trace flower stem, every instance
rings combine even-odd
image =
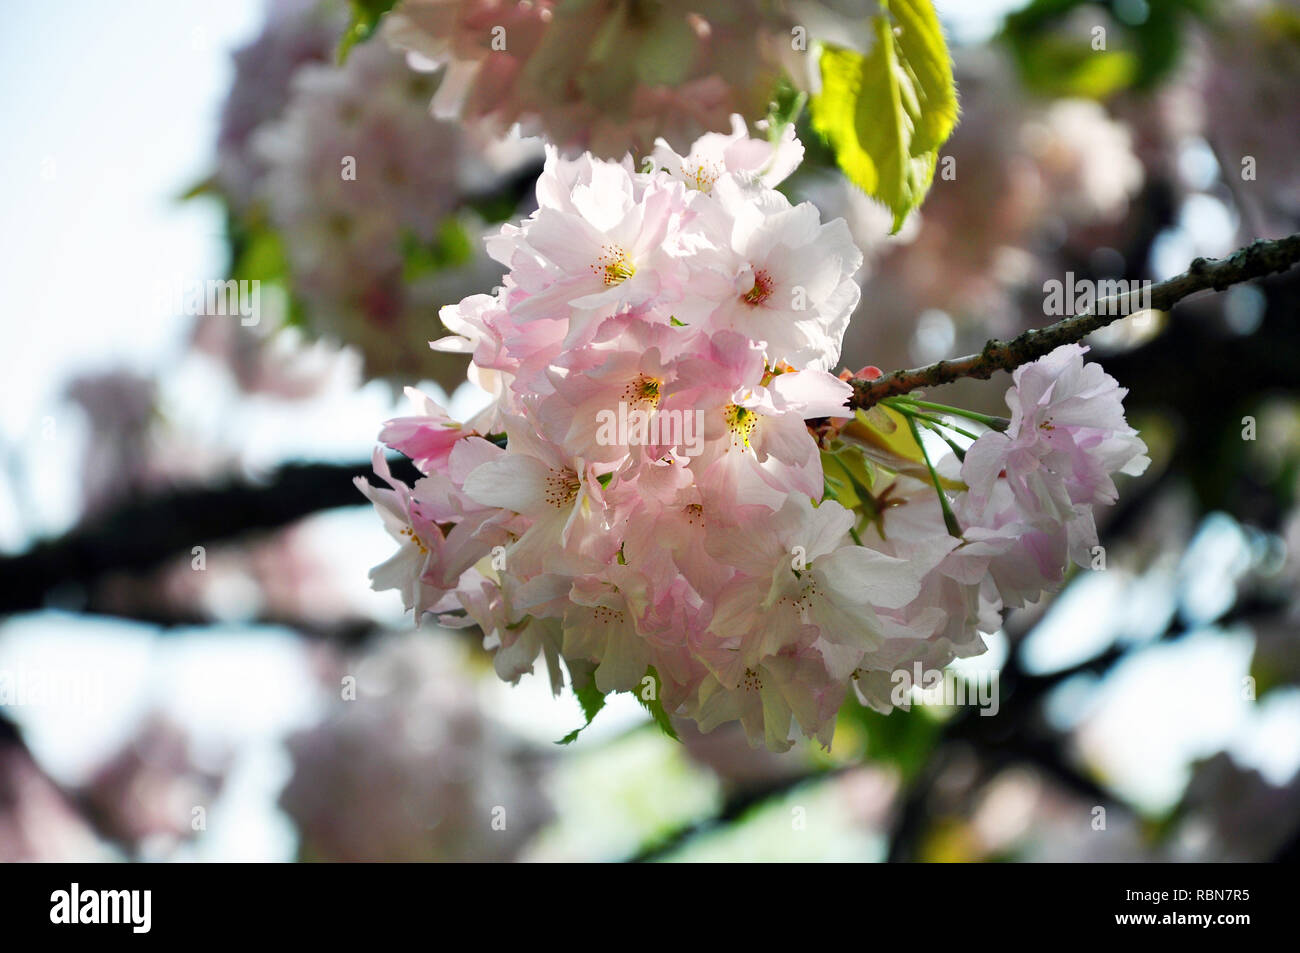
[[[906,419],[913,438],[921,449],[941,506],[945,525],[950,535],[958,539],[962,538],[961,531],[949,502],[944,492],[937,473],[931,460],[930,455],[923,442],[914,417],[906,414]]]
[[[932,430],[947,444],[959,461],[964,462],[966,454],[966,448],[962,447],[945,434],[936,429]]]
[[[886,399],[890,406],[896,406],[896,402],[903,402],[921,408],[964,418],[980,423],[994,430],[1005,431],[1008,427],[1010,422],[1005,418],[988,415],[965,409],[928,401],[920,400],[909,395],[903,395],[898,397]],[[965,435],[974,438],[974,435],[960,431]]]

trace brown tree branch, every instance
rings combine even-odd
[[[1027,330],[1009,341],[990,340],[979,353],[914,369],[897,371],[871,381],[858,378],[849,381],[854,390],[849,407],[866,410],[884,398],[905,394],[922,387],[938,386],[964,378],[988,379],[996,370],[1010,371],[1047,354],[1063,345],[1080,341],[1089,334],[1145,306],[1164,312],[1186,297],[1204,290],[1222,291],[1235,284],[1288,270],[1300,262],[1300,233],[1276,240],[1258,240],[1223,259],[1195,259],[1185,274],[1099,300],[1093,308],[1043,328]]]
[[[349,464],[315,463],[286,464],[259,485],[233,475],[216,484],[181,487],[155,496],[129,501],[55,539],[38,542],[24,554],[0,557],[0,615],[44,609],[52,593],[88,587],[108,572],[139,572],[154,569],[166,559],[190,553],[195,545],[207,546],[232,541],[251,534],[276,530],[314,513],[333,508],[368,504],[351,481],[358,476],[377,482],[368,463]],[[411,483],[420,475],[404,457],[389,461],[395,476]]]

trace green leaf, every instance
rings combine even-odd
[[[664,708],[661,699],[661,693],[662,683],[654,667],[650,666],[647,670],[647,676],[654,679],[654,690],[652,699],[643,698],[644,689],[633,690],[633,693],[639,704],[649,712],[654,721],[667,736],[676,741],[681,741],[671,723],[670,717]]]
[[[378,27],[380,21],[396,4],[398,0],[350,0],[351,14],[349,24],[340,41],[338,49],[338,63],[344,63],[352,48],[358,43],[369,39]]]
[[[768,123],[768,139],[774,144],[780,141],[786,126],[797,122],[807,103],[807,93],[797,88],[787,79],[782,79],[774,92],[767,117]]]
[[[239,281],[257,281],[283,292],[288,306],[282,316],[283,326],[309,327],[306,310],[300,297],[294,293],[290,260],[282,238],[260,215],[255,214],[245,221],[227,213],[227,223],[231,261],[228,272],[228,278]]]
[[[838,459],[836,454],[826,450],[821,450],[821,459],[825,484],[824,497],[838,502],[848,509],[857,509],[863,501],[856,491],[851,478]]]
[[[425,242],[408,230],[400,238],[403,257],[403,280],[408,283],[440,270],[468,264],[474,257],[474,244],[464,226],[456,218],[447,218],[440,224],[432,242]]]
[[[590,726],[595,717],[605,705],[605,697],[596,686],[594,677],[588,676],[585,682],[580,685],[571,673],[571,686],[587,721],[582,725],[555,743],[566,746],[576,740],[583,730]]]
[[[240,237],[238,253],[231,270],[231,278],[238,280],[253,280],[268,282],[288,280],[289,265],[283,242],[278,232],[267,227],[253,226],[245,231]]]
[[[875,482],[875,465],[866,457],[862,448],[855,444],[842,444],[831,450],[821,450],[824,477],[828,486],[828,495],[849,509],[856,509],[872,502],[872,488]],[[831,493],[829,488],[833,483],[835,492]]]
[[[840,464],[851,478],[857,491],[860,496],[869,496],[876,481],[876,468],[859,448],[848,446],[839,451],[838,458]]]
[[[1142,4],[1110,4],[1110,17],[1097,23],[1095,0],[1034,0],[1006,16],[999,38],[1009,49],[1023,85],[1036,94],[1053,97],[1078,96],[1102,100],[1127,89],[1150,90],[1167,77],[1180,62],[1186,29],[1193,20],[1206,18],[1213,6],[1206,0],[1147,0]],[[1088,10],[1090,15],[1080,19],[1079,10]],[[1086,30],[1080,24],[1095,24]]]
[[[866,737],[866,759],[876,763],[897,767],[905,780],[913,778],[925,764],[940,736],[943,725],[922,708],[914,706],[911,711],[896,709],[887,716],[858,703],[850,692],[850,698],[841,709],[840,721],[853,726]]]
[[[583,682],[571,672],[571,685],[586,719],[585,723],[555,743],[562,745],[571,744],[592,722],[606,702],[606,696],[599,691],[592,676],[588,674]],[[652,665],[647,670],[646,676],[654,680],[653,698],[648,699],[642,696],[646,686],[639,686],[630,693],[651,716],[653,720],[666,735],[676,741],[681,741],[673,728],[670,718],[661,701],[662,681]]]
[[[1024,84],[1038,94],[1053,97],[1074,97],[1103,100],[1134,85],[1139,71],[1139,60],[1132,50],[1095,51],[1075,38],[1044,36],[1035,43],[1016,49],[1016,62]]]
[[[913,437],[903,416],[891,408],[878,404],[866,411],[860,410],[856,411],[854,420],[842,428],[841,437],[854,441],[875,462],[897,472],[911,473],[924,468],[925,456],[922,448]]]
[[[858,186],[893,212],[895,233],[911,211],[921,204],[930,186],[939,151],[957,122],[958,104],[949,51],[930,0],[881,0],[881,13],[870,19],[871,49],[867,54],[829,44],[823,48],[820,60],[823,89],[811,102],[812,128],[828,141],[842,170]]]
[[[869,462],[895,472],[909,475],[928,482],[931,478],[925,452],[909,425],[906,417],[893,408],[883,404],[877,404],[868,411],[858,410],[854,418],[840,430],[841,439],[858,447]],[[940,478],[941,485],[950,490],[965,490],[964,484],[945,478]]]
[[[221,190],[214,174],[195,183],[184,191],[179,197],[179,201],[187,201],[204,196],[212,196],[221,199]]]

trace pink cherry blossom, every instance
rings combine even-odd
[[[730,235],[711,250],[692,257],[692,284],[702,292],[694,307],[679,309],[681,320],[713,330],[734,330],[764,342],[769,361],[827,370],[836,363],[848,320],[859,300],[860,290],[853,277],[863,262],[843,220],[822,224],[816,208],[807,202],[793,207],[777,192],[767,192],[759,202],[735,175],[720,179],[713,190]]]
[[[378,439],[390,448],[406,455],[422,470],[442,469],[454,445],[463,435],[461,424],[450,419],[444,409],[426,395],[408,386],[405,393],[420,413],[416,416],[396,418],[387,422]]]
[[[1004,471],[1019,501],[1028,509],[1060,516],[1074,503],[1113,503],[1117,494],[1110,474],[1141,475],[1149,461],[1145,456],[1145,445],[1124,420],[1122,401],[1125,392],[1097,365],[1082,362],[1088,347],[1076,344],[1064,346],[1013,372],[1014,387],[1007,392],[1007,403],[1013,414],[1006,433],[990,432],[979,438],[969,452],[962,470],[975,498],[983,500],[1000,471]]]
[[[385,22],[384,33],[390,43],[412,53],[412,64],[420,69],[443,68],[446,75],[432,104],[437,116],[459,119],[498,134],[518,123],[528,134],[541,134],[570,152],[588,151],[601,157],[619,157],[631,150],[645,155],[660,136],[682,147],[705,132],[724,132],[737,112],[752,122],[761,119],[783,74],[806,86],[815,67],[813,53],[793,50],[790,30],[796,22],[784,2],[721,0],[705,5],[677,0],[633,5],[605,0],[560,3],[555,0],[406,0]]]
[[[470,377],[489,395],[490,405],[462,424],[415,390],[416,413],[387,422],[380,441],[411,458],[422,475],[410,489],[392,480],[381,455],[375,466],[390,488],[363,487],[401,547],[375,574],[377,586],[401,589],[407,606],[451,626],[478,626],[500,677],[512,682],[541,668],[555,691],[567,681],[603,693],[657,689],[652,702],[706,730],[738,720],[751,743],[786,751],[800,736],[830,745],[838,710],[852,685],[861,703],[889,710],[895,671],[919,663],[934,669],[981,652],[1003,609],[1036,601],[1097,538],[1091,510],[1116,498],[1112,474],[1141,472],[1144,446],[1124,420],[1120,389],[1076,347],[1063,348],[1015,373],[1009,428],[980,435],[964,453],[930,462],[902,461],[855,445],[864,425],[844,426],[853,387],[835,372],[847,319],[858,303],[858,253],[842,220],[824,224],[813,205],[792,205],[772,188],[802,152],[788,131],[771,143],[749,138],[738,118],[729,136],[709,135],[681,155],[662,143],[655,169],[551,150],[537,187],[538,211],[487,240],[488,254],[509,269],[495,293],[470,296],[441,310],[449,335],[432,343],[435,350],[472,355]],[[859,486],[841,501],[825,456],[856,453]]]
[[[443,539],[441,531],[424,511],[408,486],[393,477],[381,450],[375,449],[373,460],[374,472],[390,486],[386,489],[373,486],[361,477],[356,479],[356,486],[374,505],[387,531],[399,544],[399,549],[394,555],[371,571],[372,587],[378,591],[397,589],[401,594],[405,607],[419,615],[432,607],[443,594],[422,581],[441,549]]]

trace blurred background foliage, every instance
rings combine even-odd
[[[456,359],[437,364],[423,342],[441,335],[436,309],[497,282],[480,240],[495,224],[529,213],[541,155],[537,142],[487,143],[426,113],[435,78],[414,73],[363,29],[344,66],[336,52],[352,10],[329,0],[282,0],[187,16],[142,4],[140,15],[180,50],[143,61],[176,81],[167,106],[138,94],[149,124],[127,126],[108,162],[134,163],[163,136],[189,136],[193,150],[126,190],[171,233],[87,205],[96,245],[125,247],[126,300],[176,273],[262,281],[261,323],[45,293],[24,318],[6,316],[14,394],[4,415],[0,590],[0,859],[530,860],[1294,860],[1300,846],[1300,279],[1294,273],[1181,305],[1173,315],[1138,313],[1093,336],[1093,353],[1130,393],[1125,404],[1154,461],[1104,516],[1105,570],[1076,571],[1058,597],[1008,615],[987,656],[957,663],[960,678],[999,677],[999,714],[921,704],[883,716],[846,702],[832,750],[752,751],[734,726],[670,741],[629,697],[614,699],[571,746],[553,743],[587,720],[574,698],[552,699],[541,679],[501,685],[474,633],[412,628],[365,580],[387,544],[348,480],[364,470],[376,424],[397,409],[396,384],[421,381],[460,417],[481,401]],[[897,369],[979,349],[984,340],[1045,323],[1043,282],[1061,278],[1158,280],[1250,241],[1300,229],[1300,167],[1294,95],[1300,74],[1300,8],[1289,2],[1186,0],[937,2],[953,51],[962,112],[924,206],[894,235],[891,215],[848,184],[804,114],[799,129],[809,158],[783,190],[847,221],[868,259],[843,363]],[[97,34],[91,6],[76,12],[26,9],[4,43],[41,109],[64,123],[84,104],[41,76],[14,38],[62,32],[84,47]],[[15,138],[23,154],[64,162],[48,193],[6,200],[35,240],[82,168],[68,146],[31,134]],[[999,414],[1006,378],[943,387],[937,399]],[[383,169],[362,191],[339,187],[338,157],[355,154],[362,169]],[[53,270],[24,272],[15,253],[10,284],[60,283]],[[21,700],[15,692],[42,681],[76,690]],[[93,87],[95,62],[72,60],[66,76]],[[167,258],[167,234],[208,236]],[[3,125],[18,130],[27,114],[7,103]],[[6,181],[37,181],[31,160]]]

